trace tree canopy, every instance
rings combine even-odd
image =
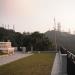
[[[6,41],[10,40],[12,42],[12,46],[19,47],[25,47],[28,49],[26,50],[31,50],[31,47],[33,47],[33,50],[36,51],[43,50],[41,51],[50,50],[51,46],[52,48],[52,42],[42,33],[36,32],[30,33],[32,34],[24,32],[23,34],[19,32],[15,32],[14,30],[10,30],[2,28],[0,28],[0,41]]]

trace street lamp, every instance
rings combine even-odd
[[[54,16],[54,28],[55,34],[54,32],[55,35],[54,35],[55,47],[56,53],[57,51],[57,45],[56,36],[56,21]]]

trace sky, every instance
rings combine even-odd
[[[6,27],[9,23],[10,27],[8,28],[12,28],[13,25],[15,25],[15,30],[19,32],[32,32],[36,31],[45,32],[49,30],[52,30],[54,27],[54,18],[55,16],[56,25],[57,27],[58,22],[60,22],[62,31],[69,31],[69,28],[73,33],[75,30],[75,0],[0,0],[0,26],[2,26],[2,24],[6,25]]]

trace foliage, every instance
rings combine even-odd
[[[34,52],[36,50],[37,51],[42,50],[42,51],[46,50],[50,50],[49,49],[52,45],[52,43],[48,40],[49,39],[45,37],[43,33],[35,32],[30,35],[25,35],[23,40],[24,44],[22,45],[29,46],[31,47],[32,45]]]
[[[20,47],[24,46],[23,47],[25,46],[27,49],[27,51],[32,49],[30,48],[33,47],[33,50],[37,50],[35,51],[42,50],[49,50],[52,46],[52,42],[50,42],[50,40],[46,37],[45,36],[43,33],[36,32],[29,34],[31,33],[28,33],[24,32],[23,34],[19,32],[15,32],[14,30],[9,30],[2,28],[0,28],[0,41],[6,41],[10,40],[12,42],[12,46],[15,46],[19,48],[18,50],[20,50]]]

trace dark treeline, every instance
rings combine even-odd
[[[36,51],[42,50],[43,51],[50,50],[52,47],[52,42],[50,42],[50,40],[46,37],[45,36],[43,33],[35,32],[30,34],[25,32],[24,33],[16,32],[13,30],[8,30],[0,27],[0,41],[4,41],[5,42],[9,40],[12,42],[12,46],[20,48],[21,47],[25,47],[28,49],[26,50],[31,50],[31,47],[33,47],[33,50]]]

